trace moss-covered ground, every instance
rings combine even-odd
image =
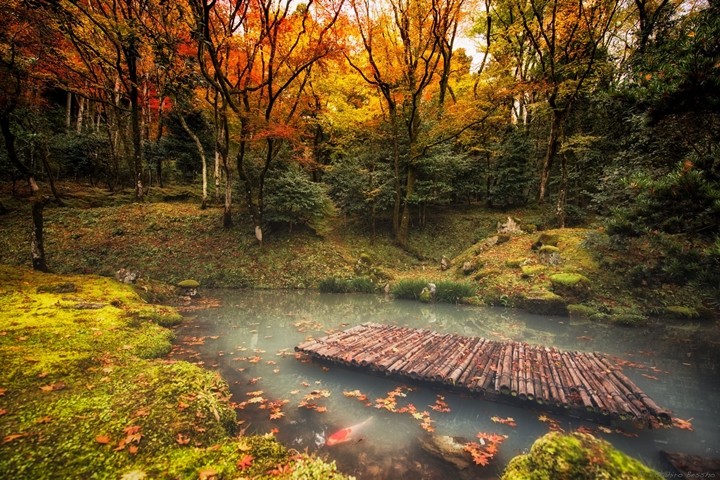
[[[146,304],[131,287],[103,277],[43,274],[16,267],[0,266],[0,474],[2,478],[56,479],[61,478],[173,478],[342,478],[331,464],[289,451],[269,436],[238,436],[236,412],[230,407],[227,385],[215,374],[188,363],[162,360],[171,347],[172,332],[157,323],[173,324],[179,317],[172,309]]]
[[[619,245],[597,225],[589,222],[582,228],[555,229],[551,212],[538,206],[503,212],[474,205],[429,208],[425,225],[412,227],[407,248],[401,248],[393,241],[388,222],[378,221],[376,235],[371,234],[368,222],[337,217],[324,238],[299,227],[291,232],[280,227],[266,229],[264,246],[257,245],[248,216],[236,206],[233,228],[223,229],[218,205],[202,210],[195,191],[187,188],[153,189],[144,203],[133,202],[131,192],[110,194],[97,188],[62,185],[67,208],[46,207],[46,251],[50,268],[59,273],[90,273],[110,276],[122,267],[139,272],[145,277],[173,284],[188,278],[199,281],[203,287],[316,288],[328,278],[348,279],[367,275],[381,288],[404,279],[472,283],[477,295],[472,302],[525,308],[540,313],[567,313],[626,325],[641,324],[653,316],[695,321],[713,316],[720,306],[702,286],[681,281],[665,281],[673,276],[657,273],[668,265],[658,265],[659,247],[646,239],[629,239]],[[3,195],[3,204],[13,209],[2,217],[4,235],[0,236],[0,264],[29,265],[31,223],[28,202]],[[527,234],[497,235],[497,226],[511,216]],[[685,249],[698,247],[691,238],[670,239]],[[450,262],[450,268],[442,271],[439,264],[444,255]],[[580,274],[583,281],[567,282]]]

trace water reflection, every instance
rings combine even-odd
[[[283,443],[299,450],[315,451],[334,460],[346,472],[363,479],[415,479],[454,478],[459,475],[455,467],[422,451],[418,438],[425,434],[420,421],[407,411],[410,404],[417,412],[428,411],[435,433],[473,440],[478,432],[495,432],[508,436],[490,467],[470,467],[459,474],[464,478],[496,478],[510,458],[528,448],[536,438],[547,432],[550,425],[537,419],[544,413],[534,408],[517,408],[419,386],[397,398],[397,409],[407,409],[403,414],[375,408],[375,402],[404,384],[395,380],[354,370],[297,361],[291,350],[305,339],[370,321],[501,340],[516,340],[574,350],[601,351],[641,365],[645,368],[626,367],[624,372],[662,406],[669,408],[681,419],[693,418],[694,432],[672,429],[632,432],[636,437],[598,431],[596,426],[573,419],[556,417],[558,427],[569,430],[585,426],[626,452],[663,471],[668,471],[658,451],[680,451],[711,456],[720,456],[720,388],[717,375],[718,349],[702,332],[695,332],[697,339],[689,342],[687,330],[678,336],[673,328],[647,330],[625,329],[559,317],[536,316],[510,310],[444,305],[428,305],[367,295],[325,295],[312,292],[218,291],[205,294],[220,297],[223,307],[197,312],[177,330],[179,355],[219,371],[231,386],[234,401],[243,408],[239,415],[249,424],[247,432],[266,433],[274,430]],[[325,443],[328,436],[339,429],[359,423],[370,416],[375,418],[355,440],[328,447]],[[439,413],[431,409],[439,394],[443,395],[451,410]],[[492,417],[513,417],[517,428],[492,422]],[[367,397],[366,401],[347,394],[356,390]]]

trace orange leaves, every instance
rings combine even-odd
[[[436,402],[432,405],[430,405],[430,408],[435,411],[443,413],[445,412],[449,412],[451,411],[448,404],[445,401],[445,397],[441,395],[437,395]]]
[[[672,425],[677,428],[685,430],[693,431],[693,427],[691,423],[692,418],[685,420],[677,418],[672,418]]]
[[[319,413],[323,413],[327,411],[327,407],[318,405],[315,401],[316,400],[329,397],[331,395],[330,391],[326,390],[314,390],[309,393],[305,395],[298,405],[299,408],[304,408],[317,411]]]
[[[22,434],[12,434],[5,436],[0,444],[1,445],[12,442],[13,441],[30,435],[28,433],[24,433]]]
[[[557,420],[552,418],[545,415],[540,415],[538,418],[539,421],[546,423],[548,423],[550,431],[559,432],[564,432],[564,429],[562,428]]]
[[[5,409],[0,409],[0,416],[6,415],[9,412]]]
[[[109,436],[107,435],[97,435],[95,438],[96,442],[102,445],[109,444],[111,440]]]
[[[176,437],[176,442],[180,445],[185,445],[189,444],[190,440],[190,437],[179,432]]]
[[[499,445],[508,437],[502,435],[479,432],[476,436],[479,440],[479,442],[470,442],[464,445],[464,450],[470,453],[474,462],[476,465],[487,466],[492,458],[496,455],[499,449]]]
[[[244,470],[251,466],[253,462],[254,458],[252,455],[245,454],[237,463],[237,468],[240,470]]]
[[[376,399],[375,402],[375,408],[381,409],[385,409],[391,412],[396,412],[397,404],[397,397],[405,397],[407,396],[406,392],[414,390],[410,387],[401,385],[392,391],[384,398]]]
[[[501,418],[501,417],[494,416],[490,418],[493,422],[503,424],[514,428],[518,425],[517,424],[512,417]]]
[[[7,391],[8,390],[4,388],[0,388],[0,396],[4,396]]]
[[[364,403],[366,407],[367,406],[372,406],[372,403],[368,401],[368,399],[367,395],[362,393],[361,391],[356,389],[357,390],[349,391],[343,391],[343,395],[348,398],[355,398],[359,401]]]

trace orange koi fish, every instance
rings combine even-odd
[[[372,421],[374,417],[371,416],[362,422],[358,424],[339,430],[328,437],[325,443],[326,446],[331,446],[350,441],[356,440],[358,435],[366,426],[366,425]]]

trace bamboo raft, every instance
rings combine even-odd
[[[606,355],[590,352],[566,351],[519,342],[502,342],[419,329],[372,323],[366,323],[317,339],[311,339],[295,347],[296,351],[318,360],[356,368],[473,393],[489,400],[516,404],[539,405],[552,410],[560,410],[579,417],[606,423],[610,420],[630,421],[642,427],[653,421],[671,423],[671,412],[660,407],[634,383]]]

